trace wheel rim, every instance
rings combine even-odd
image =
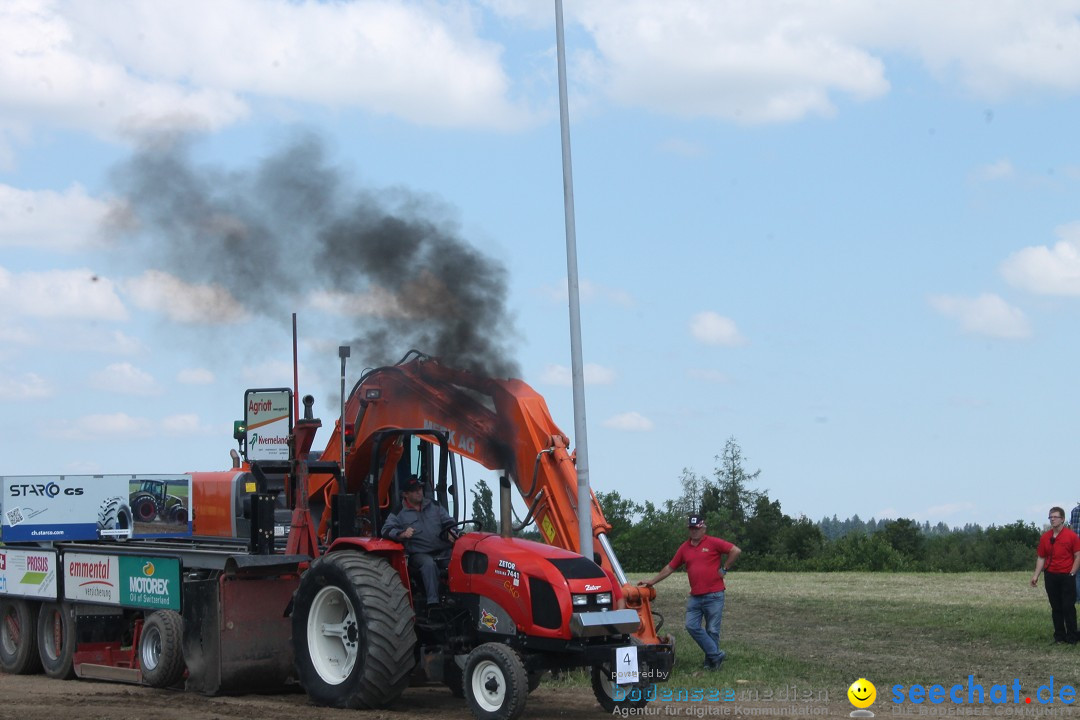
[[[151,502],[144,502],[139,505],[137,512],[141,520],[145,521],[152,520],[156,513],[156,509]]]
[[[473,671],[471,680],[473,695],[478,705],[486,712],[494,712],[502,708],[506,698],[507,685],[503,670],[494,662],[487,659],[477,664]]]
[[[602,690],[607,696],[609,698],[614,698],[614,684],[610,677],[610,671],[602,667],[598,669],[599,677],[599,683]]]
[[[152,671],[159,665],[162,649],[162,641],[160,632],[155,626],[148,629],[145,628],[142,636],[141,661],[143,669]]]
[[[344,682],[352,672],[356,663],[359,645],[359,629],[355,612],[351,601],[339,588],[330,586],[319,591],[312,603],[307,624],[308,653],[315,670],[324,682],[334,685]]]

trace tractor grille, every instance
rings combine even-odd
[[[561,628],[563,620],[558,600],[552,586],[544,580],[529,576],[529,587],[531,599],[531,607],[534,623],[541,627],[554,630]]]

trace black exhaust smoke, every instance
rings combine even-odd
[[[247,171],[197,165],[188,139],[156,138],[115,170],[113,180],[122,199],[112,227],[137,254],[189,283],[215,283],[227,289],[252,313],[285,319],[290,312],[314,304],[334,305],[356,319],[351,344],[355,357],[370,367],[391,364],[413,347],[440,358],[448,365],[495,377],[516,377],[521,375],[511,351],[518,336],[507,308],[507,272],[504,266],[465,242],[452,212],[430,198],[404,189],[376,190],[352,188],[341,171],[328,162],[322,141],[306,135]]]

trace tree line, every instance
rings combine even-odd
[[[636,573],[654,572],[669,562],[680,544],[687,539],[686,517],[691,511],[705,515],[709,534],[720,536],[742,548],[739,570],[806,571],[924,571],[949,572],[1030,569],[1041,530],[1033,524],[1019,520],[1003,526],[970,524],[954,529],[941,522],[934,526],[905,518],[862,521],[857,515],[841,521],[835,516],[816,521],[783,513],[780,502],[754,486],[762,471],[747,472],[740,447],[734,438],[729,438],[710,476],[684,470],[680,479],[682,494],[657,505],[649,501],[639,503],[615,491],[595,493],[607,520],[611,525],[610,541],[625,571]],[[495,531],[491,492],[482,480],[473,492],[473,516],[484,521],[485,529]],[[518,535],[540,539],[535,530]]]

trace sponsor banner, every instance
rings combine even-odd
[[[64,577],[65,597],[73,601],[143,608],[180,610],[180,561],[174,558],[157,558],[138,556],[113,556],[79,553],[69,553],[64,555]]]
[[[134,556],[120,556],[121,588],[121,605],[133,607],[180,610],[180,562],[176,559],[138,557]]]
[[[245,441],[246,459],[251,460],[289,460],[288,438],[291,431],[292,419],[292,394],[290,389],[270,389],[258,390],[252,389],[245,392],[245,422],[246,432]]]
[[[69,476],[0,476],[0,537],[6,543],[19,542],[94,540],[102,538],[177,537],[191,536],[190,475],[113,475]]]
[[[57,569],[57,552],[49,550],[26,550],[5,548],[0,555],[3,560],[0,572],[0,586],[6,594],[55,600],[58,596]]]
[[[120,604],[120,574],[118,557],[114,556],[95,555],[80,553],[64,553],[64,595],[67,600],[80,602]]]

